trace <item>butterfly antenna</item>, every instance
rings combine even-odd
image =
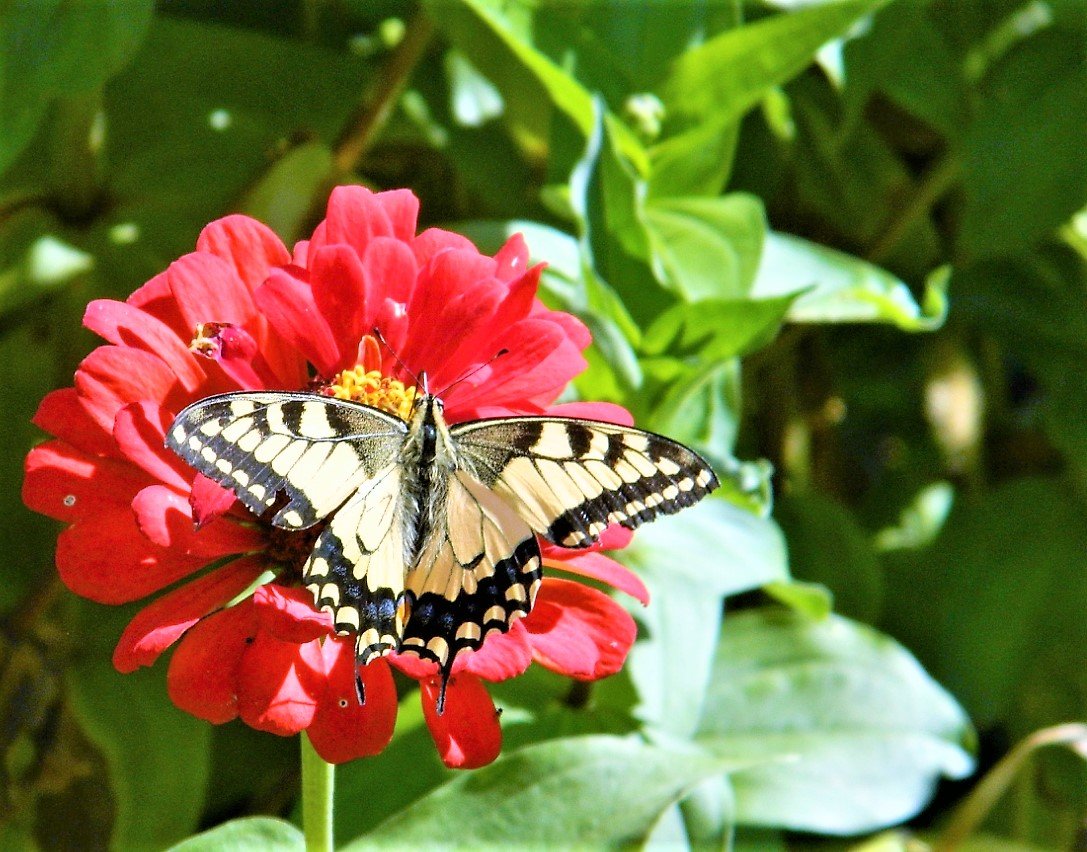
[[[412,378],[417,388],[422,386],[425,394],[426,390],[426,384],[425,379],[421,381],[419,376],[410,369],[406,365],[384,337],[376,325],[371,332],[375,339],[388,350],[400,368]]]
[[[435,396],[441,397],[454,387],[464,381],[470,378],[499,358],[509,353],[508,348],[502,348],[486,361],[476,366],[446,386],[440,391],[436,392]]]

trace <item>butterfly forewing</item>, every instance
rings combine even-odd
[[[332,513],[365,481],[394,460],[407,430],[402,420],[375,409],[313,394],[273,392],[253,392],[210,397],[187,407],[176,418],[167,437],[167,445],[200,472],[235,492],[244,505],[258,515],[275,505],[281,493],[287,500],[271,521],[277,526],[296,529],[308,527]]]
[[[513,505],[536,533],[561,546],[574,548],[592,545],[609,524],[617,523],[632,529],[662,514],[671,514],[698,501],[719,485],[709,464],[686,446],[653,433],[601,422],[549,417],[519,417],[459,424],[450,430],[460,455],[484,484]]]

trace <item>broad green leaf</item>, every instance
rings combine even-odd
[[[644,579],[651,591],[651,607],[637,615],[646,627],[628,659],[627,668],[637,690],[640,702],[635,715],[680,736],[690,736],[697,726],[718,638],[723,597],[789,577],[783,537],[775,524],[717,498],[710,498],[667,521],[643,527],[619,557]],[[682,648],[682,664],[677,665],[676,648]]]
[[[287,852],[292,849],[301,852],[306,849],[305,838],[299,829],[285,820],[268,817],[248,817],[233,820],[194,836],[171,847],[170,852],[263,852]]]
[[[658,280],[688,301],[741,297],[747,294],[755,277],[766,229],[765,214],[761,202],[753,196],[736,193],[717,198],[659,198],[651,200],[644,207],[644,226],[652,253],[652,265]]]
[[[346,848],[350,850],[442,843],[454,838],[457,845],[548,845],[569,843],[573,837],[583,846],[614,845],[643,838],[663,811],[700,781],[729,771],[738,764],[688,748],[646,744],[634,738],[587,736],[547,742],[504,755],[496,763],[469,774],[462,774],[422,798]]]
[[[758,610],[731,615],[725,622],[698,740],[712,742],[715,753],[766,761],[761,765],[731,775],[739,823],[839,834],[870,831],[908,819],[926,804],[940,775],[960,779],[972,770],[973,731],[960,707],[900,645],[871,629],[837,616],[815,622],[786,611]]]
[[[709,121],[724,126],[737,120],[772,88],[783,83],[804,69],[820,46],[843,33],[859,18],[878,9],[886,0],[844,0],[806,8],[791,14],[776,16],[724,32],[679,57],[658,90],[671,116],[689,123]]]
[[[540,88],[557,110],[567,117],[585,140],[592,134],[594,119],[593,96],[582,84],[529,42],[524,31],[514,27],[503,4],[492,0],[458,0],[457,5],[469,13],[470,19],[462,14],[450,14],[449,4],[440,0],[427,0],[435,20],[454,43],[503,93],[510,109],[538,109],[533,99],[513,95],[529,92],[536,87]],[[636,138],[621,124],[617,129],[621,146],[626,156],[633,158],[643,172],[647,164]]]
[[[1087,114],[1087,73],[1082,32],[1047,30],[1015,47],[990,75],[986,91],[963,141],[963,184],[966,195],[962,214],[961,247],[971,258],[1011,254],[1050,233],[1087,202],[1087,150],[1083,144],[1083,116]]]
[[[818,583],[809,583],[794,579],[790,581],[774,581],[765,585],[762,590],[772,598],[789,607],[800,615],[815,620],[826,618],[834,610],[834,596],[828,588]]]
[[[700,196],[717,197],[725,185],[730,174],[739,134],[739,121],[724,124],[708,121],[662,139],[648,149],[650,165],[647,193],[649,198],[659,198]]]
[[[88,3],[83,0],[12,0],[0,6],[0,175],[4,172],[34,135],[51,100],[60,95],[69,95],[93,90],[99,87],[125,64],[142,39],[153,12],[152,0],[102,0]]]
[[[209,767],[210,725],[175,708],[167,697],[165,665],[122,676],[111,666],[110,651],[125,621],[126,612],[79,601],[79,633],[83,638],[83,653],[66,674],[72,706],[87,736],[103,751],[110,769],[110,784],[118,807],[113,842],[119,848],[163,848],[193,833],[202,812]]]
[[[939,269],[927,279],[921,306],[915,301],[907,285],[890,273],[866,261],[792,235],[771,232],[766,236],[761,263],[750,294],[757,299],[808,290],[797,297],[786,318],[796,322],[888,322],[908,331],[920,331],[938,328],[946,318],[949,269]]]
[[[664,314],[645,331],[642,348],[647,354],[656,355],[669,351],[678,355],[696,355],[705,362],[712,362],[744,355],[761,348],[773,340],[798,293],[783,297],[753,300],[710,300],[689,304],[676,305]]]

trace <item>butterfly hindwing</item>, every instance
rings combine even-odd
[[[536,537],[528,525],[506,502],[461,469],[448,474],[444,511],[405,582],[413,603],[401,650],[436,662],[447,673],[459,652],[480,647],[484,639],[493,632],[506,632],[514,619],[529,613],[541,580],[541,561]]]
[[[322,531],[303,569],[303,581],[312,592],[317,606],[331,613],[336,631],[341,635],[356,634],[357,659],[363,664],[398,648],[404,631],[405,612],[403,606],[404,577],[403,504],[401,497],[401,469],[399,465],[391,465],[363,484],[355,495],[336,512],[328,526]]]
[[[566,418],[518,417],[458,424],[449,430],[460,454],[484,484],[514,506],[535,532],[558,545],[571,548],[586,547],[596,541],[609,524],[617,523],[632,529],[662,514],[671,514],[698,501],[719,485],[709,464],[686,446],[653,433],[607,423]]]
[[[313,394],[277,392],[229,393],[204,399],[181,411],[167,435],[167,445],[197,470],[234,492],[244,505],[258,516],[276,504],[279,493],[288,499],[272,520],[273,525],[298,530],[312,525],[334,511],[365,481],[390,463],[402,443],[407,426],[400,419],[375,409]]]

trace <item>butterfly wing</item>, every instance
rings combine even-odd
[[[443,512],[437,513],[437,521],[405,583],[412,599],[410,619],[406,623],[401,653],[413,653],[437,663],[443,672],[443,686],[457,656],[464,650],[479,648],[490,633],[507,631],[512,621],[530,611],[541,580],[541,559],[535,535],[526,522],[501,498],[461,469],[448,473]]]
[[[400,465],[390,465],[365,483],[333,516],[329,524],[321,533],[303,569],[303,581],[312,592],[317,606],[331,613],[336,631],[342,635],[356,633],[356,658],[363,665],[398,648],[403,635],[405,616],[403,597],[405,572]]]
[[[663,514],[673,514],[703,498],[720,484],[708,463],[688,447],[654,433],[607,423],[569,418],[519,417],[461,423],[449,429],[461,461],[481,482],[513,506],[535,532],[554,543],[572,549],[593,544],[608,525],[615,522],[632,529]]]
[[[274,506],[280,493],[288,500],[271,520],[274,525],[289,529],[308,528],[334,511],[365,482],[394,461],[407,429],[402,420],[373,408],[316,394],[276,392],[248,392],[215,395],[188,406],[178,415],[168,433],[166,444],[194,468],[234,492],[244,505],[258,516]]]

